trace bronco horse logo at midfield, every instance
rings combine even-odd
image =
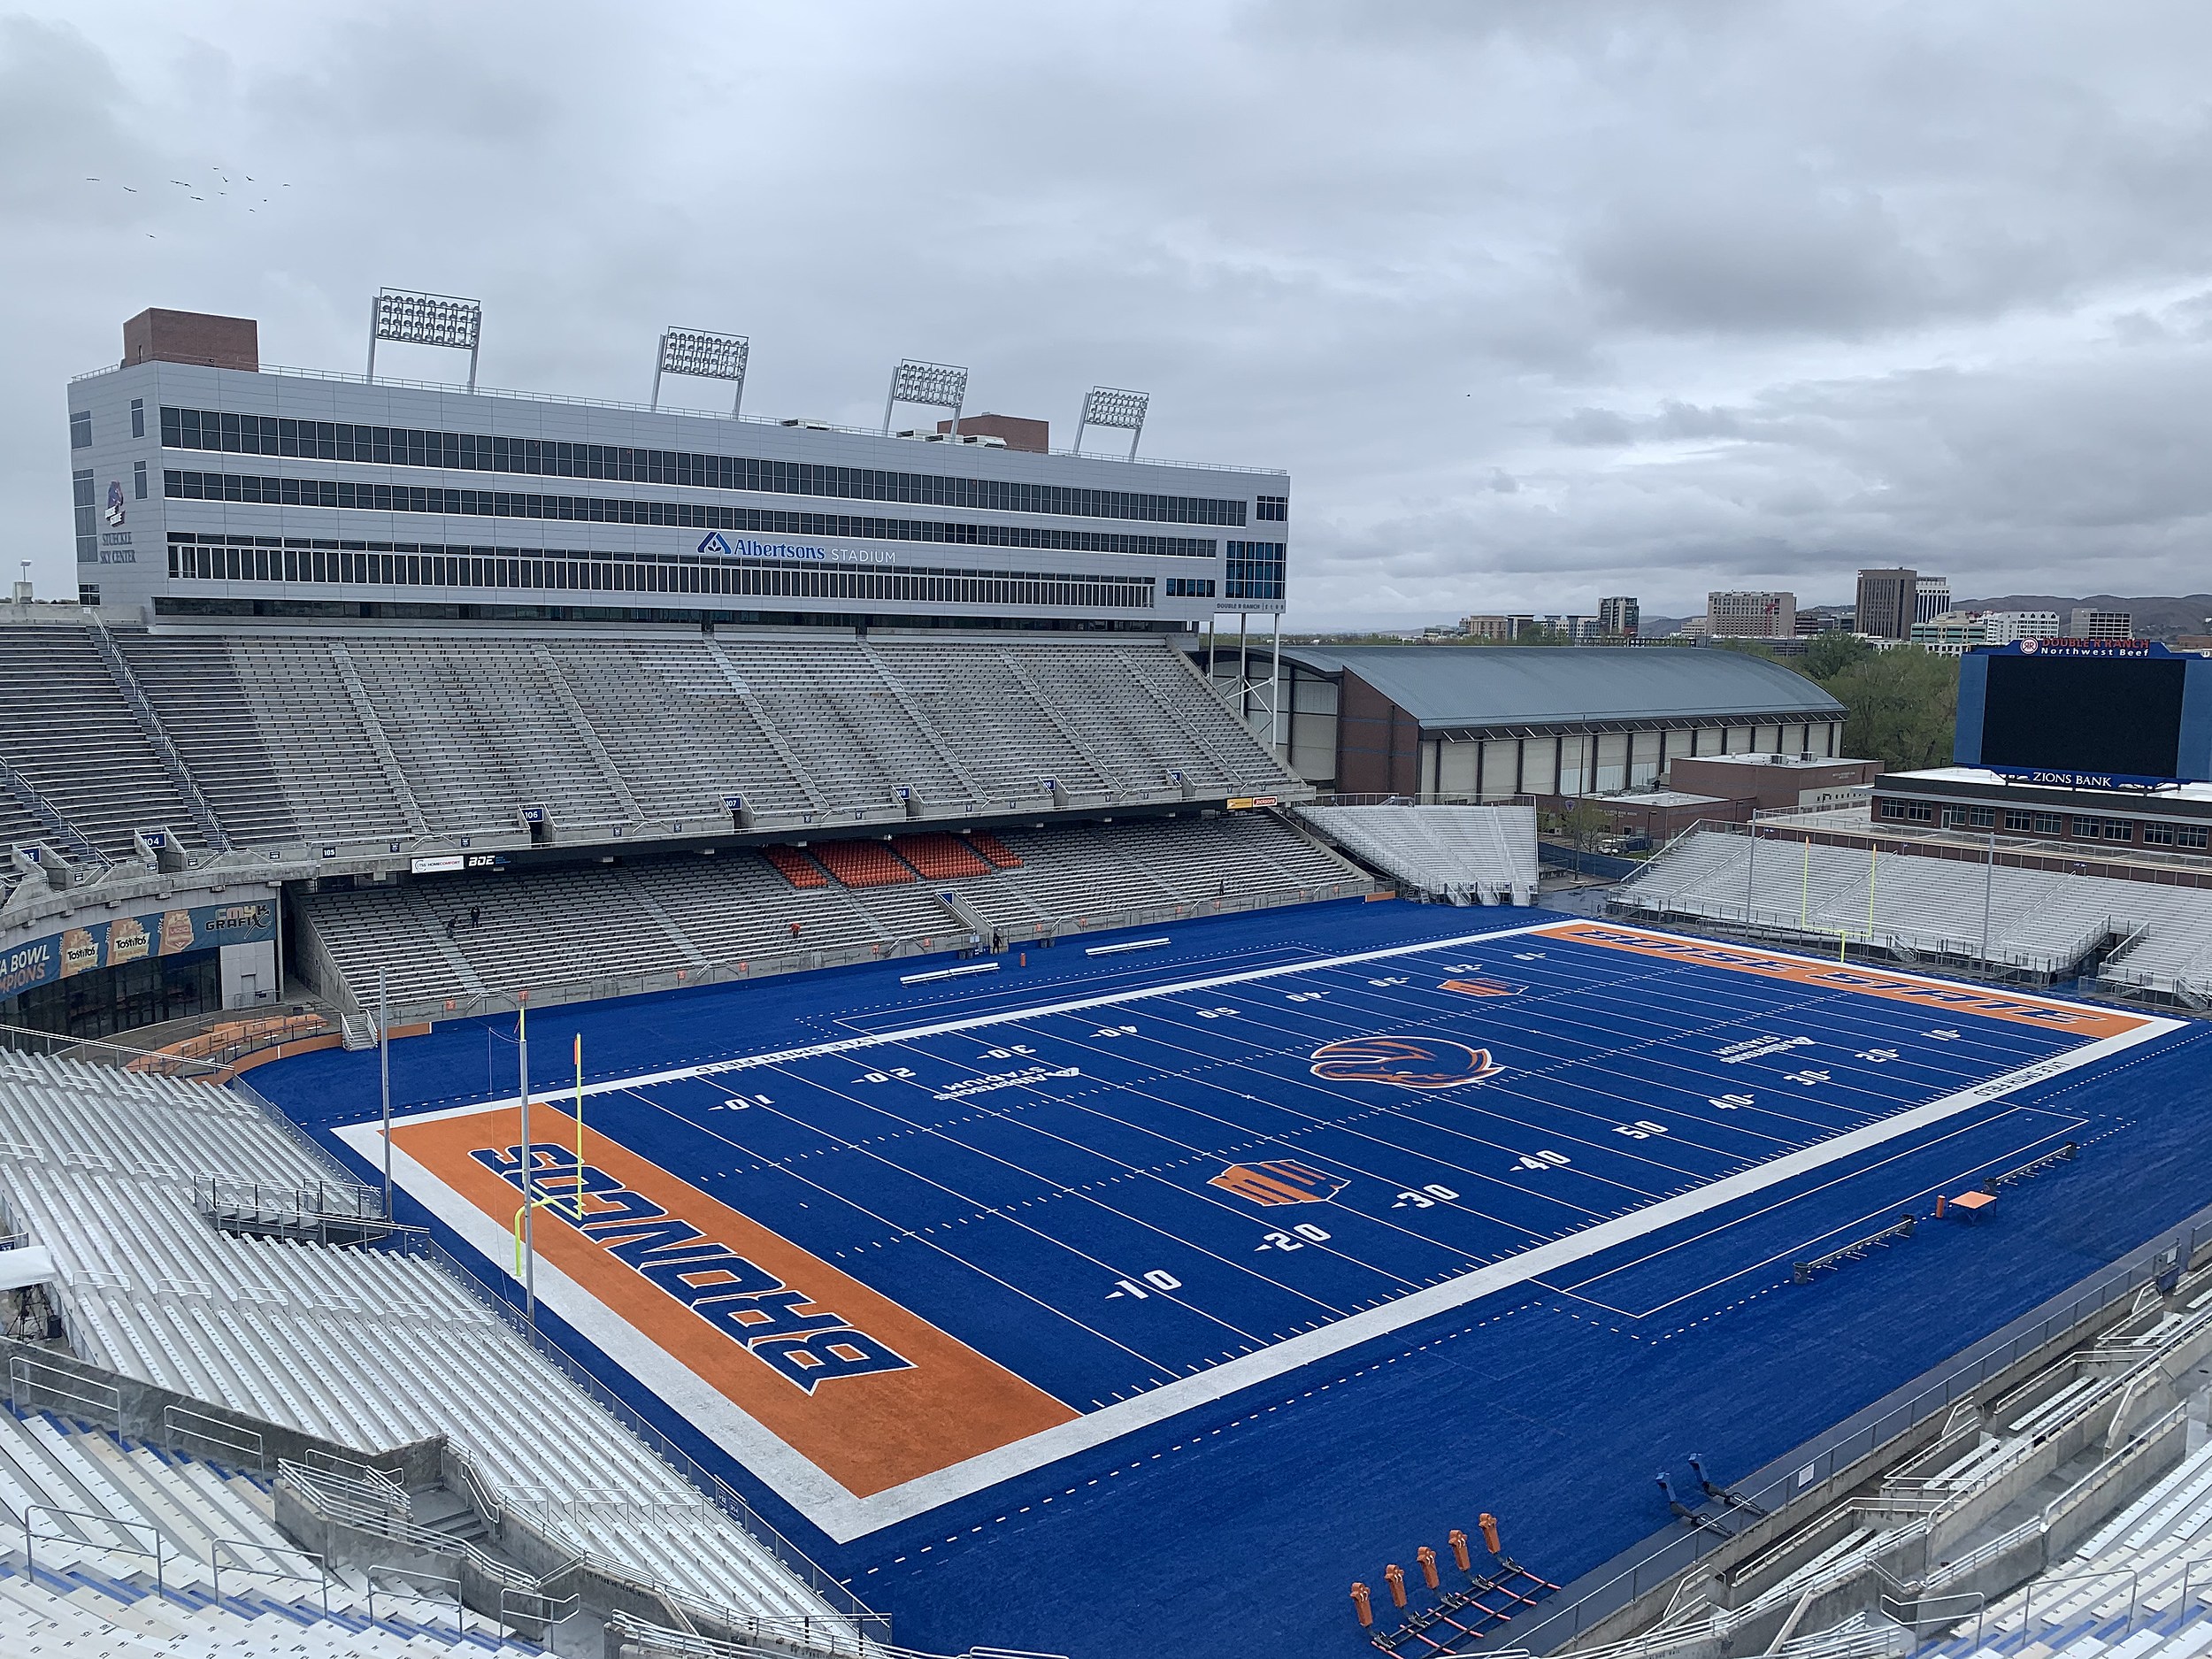
[[[1378,1035],[1336,1041],[1316,1049],[1311,1057],[1310,1072],[1324,1080],[1379,1083],[1419,1089],[1444,1089],[1479,1081],[1499,1073],[1505,1068],[1492,1062],[1489,1051],[1449,1040],[1417,1036]]]

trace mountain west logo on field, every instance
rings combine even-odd
[[[1326,1202],[1344,1188],[1348,1181],[1292,1161],[1281,1160],[1244,1164],[1233,1164],[1208,1183],[1264,1206]]]
[[[1325,1080],[1383,1083],[1419,1089],[1445,1089],[1479,1081],[1499,1073],[1505,1068],[1493,1063],[1488,1051],[1448,1040],[1425,1037],[1379,1035],[1337,1041],[1317,1048],[1311,1057],[1311,1074]]]

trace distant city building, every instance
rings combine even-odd
[[[1709,593],[1707,616],[1710,635],[1717,637],[1771,638],[1793,636],[1795,632],[1796,603],[1793,594],[1786,592],[1732,590]]]
[[[1855,613],[1848,608],[1829,607],[1816,611],[1801,611],[1798,613],[1795,632],[1800,636],[1812,636],[1832,631],[1851,632],[1855,626]]]
[[[1952,608],[1951,594],[1947,578],[1940,576],[1918,576],[1916,580],[1916,598],[1915,620],[1920,622],[1929,621],[1950,612]]]
[[[2072,611],[2067,637],[2093,640],[2123,640],[2134,638],[2134,620],[2129,613],[2077,608]]]
[[[1601,599],[1597,614],[1598,631],[1604,635],[1631,638],[1638,636],[1640,624],[1640,603],[1636,596],[1610,596]]]
[[[1911,625],[1917,619],[1917,572],[1909,568],[1863,569],[1858,572],[1855,613],[1855,630],[1872,638],[1903,641],[1909,637]]]
[[[2058,613],[2047,611],[1990,611],[1981,614],[1985,644],[2002,644],[2030,639],[2060,638],[2060,619]]]
[[[1538,618],[1541,626],[1564,636],[1573,643],[1582,643],[1595,637],[1598,633],[1598,618],[1593,614],[1551,614]]]
[[[1532,614],[1481,614],[1467,616],[1461,620],[1462,630],[1468,637],[1507,643],[1518,639],[1523,632],[1535,624],[1537,618]]]
[[[1910,642],[1939,655],[1962,656],[1971,647],[1989,643],[1983,617],[1976,613],[1947,611],[1928,620],[1916,623],[1909,634]]]
[[[1709,633],[1709,621],[1708,616],[1701,615],[1684,619],[1678,629],[1677,637],[1704,637]]]

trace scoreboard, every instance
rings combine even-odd
[[[1956,763],[2033,782],[2075,787],[2146,787],[2184,781],[2212,781],[2212,654],[2177,653],[2153,641],[2032,640],[1970,650],[1962,660],[1954,757]]]

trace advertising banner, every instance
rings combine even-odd
[[[270,940],[275,936],[275,903],[272,898],[181,909],[88,923],[42,938],[31,940],[0,952],[0,997],[9,996],[91,970],[157,957],[173,956],[223,945]]]

